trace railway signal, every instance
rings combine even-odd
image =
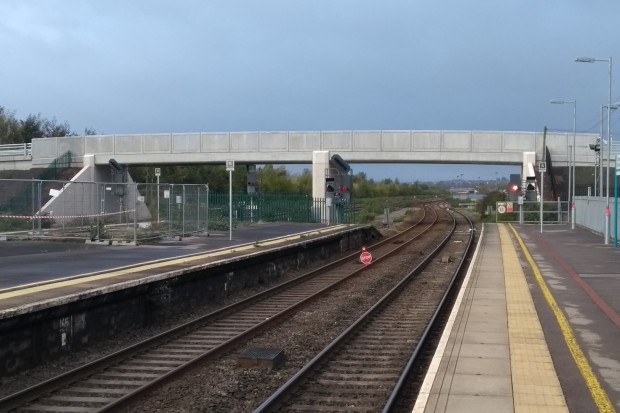
[[[508,186],[508,195],[506,200],[516,202],[521,194],[522,189],[521,174],[510,174],[510,178]]]

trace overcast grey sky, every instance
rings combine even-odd
[[[599,132],[600,105],[607,102],[608,63],[574,63],[575,57],[615,58],[620,69],[620,0],[471,0],[417,1],[313,0],[104,1],[86,0],[1,0],[0,5],[0,47],[3,57],[0,66],[0,105],[14,111],[19,119],[33,113],[67,122],[80,134],[87,126],[101,133],[134,133],[223,131],[399,129],[541,131],[546,124],[551,130],[572,130],[572,107],[548,104],[551,99],[577,100],[577,130],[583,132]],[[426,166],[406,169],[409,176],[399,176],[405,170],[396,166],[357,168],[376,178],[397,177],[402,180],[449,179],[463,172],[465,180],[514,170],[506,167],[438,167]],[[620,72],[615,68],[613,100],[620,100]]]

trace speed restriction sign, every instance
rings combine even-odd
[[[500,214],[502,214],[506,213],[506,206],[504,205],[499,205],[497,208],[497,212]]]

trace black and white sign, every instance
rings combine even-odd
[[[507,207],[506,202],[497,202],[496,207],[497,213],[500,214],[505,214],[507,211]]]

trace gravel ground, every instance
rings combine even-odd
[[[167,385],[157,390],[157,394],[127,409],[132,412],[242,412],[251,411],[334,338],[362,312],[387,291],[392,279],[398,276],[398,267],[368,272],[361,280],[345,283],[343,287],[328,297],[305,308],[276,329],[257,337],[251,342],[240,347],[233,353],[217,361],[183,376],[173,384]],[[12,377],[1,379],[0,397],[10,394],[57,375],[146,338],[171,327],[256,293],[261,289],[253,289],[234,294],[226,299],[201,308],[190,316],[185,315],[169,320],[164,324],[132,332],[112,342],[103,342],[77,353]],[[236,368],[236,358],[245,348],[257,346],[273,347],[275,343],[285,351],[286,360],[283,366],[274,370]],[[378,217],[374,224],[385,236],[395,233],[403,221],[417,217],[412,208],[390,212],[395,224],[388,228],[382,226],[382,216]],[[294,271],[282,277],[279,282],[298,276],[303,271]],[[320,267],[324,262],[315,262],[312,267]],[[404,261],[401,265],[410,265]]]

